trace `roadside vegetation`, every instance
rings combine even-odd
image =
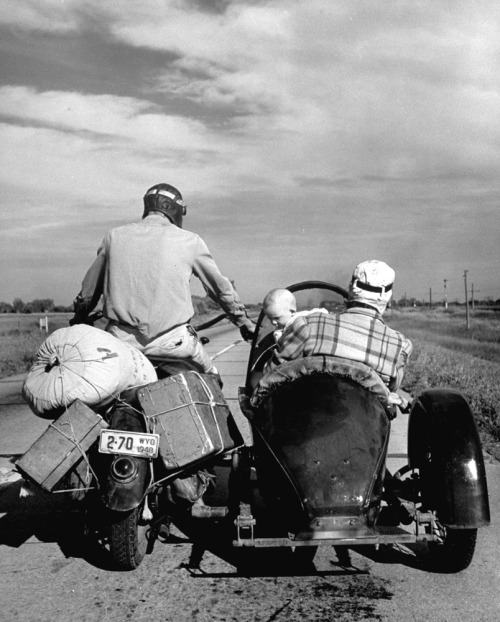
[[[40,329],[40,319],[47,317],[49,333],[59,328],[67,326],[72,314],[68,313],[42,315],[34,314],[0,314],[0,378],[22,373],[29,370],[34,360],[37,349],[46,338],[45,325]]]
[[[475,416],[484,450],[500,461],[500,351],[500,311],[496,309],[479,309],[470,314],[469,330],[466,326],[465,309],[452,307],[448,310],[438,309],[432,311],[414,310],[388,312],[387,322],[392,327],[401,331],[411,339],[414,345],[414,350],[407,370],[402,388],[415,396],[427,387],[446,387],[458,390],[465,396]]]

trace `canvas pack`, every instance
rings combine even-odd
[[[138,392],[138,397],[145,415],[149,422],[150,431],[160,434],[160,454],[167,469],[176,469],[201,462],[209,458],[242,445],[243,441],[217,380],[213,375],[191,371],[178,374],[143,387]]]
[[[42,434],[16,463],[16,467],[24,476],[33,481],[47,491],[54,491],[60,481],[70,470],[84,461],[88,450],[99,437],[100,431],[109,426],[102,417],[77,399],[65,411],[60,417],[50,424]]]

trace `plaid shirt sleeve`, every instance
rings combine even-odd
[[[389,384],[389,389],[394,392],[398,390],[401,385],[403,378],[404,378],[405,368],[408,362],[410,356],[413,350],[413,346],[410,340],[403,336],[403,346],[399,358],[397,365],[396,377],[390,379]]]
[[[307,322],[304,317],[298,316],[284,331],[282,335],[279,339],[275,350],[270,361],[266,365],[264,371],[266,372],[270,371],[286,361],[294,360],[302,355],[310,330]]]

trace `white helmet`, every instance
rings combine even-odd
[[[352,278],[349,287],[349,302],[359,302],[374,307],[382,314],[391,298],[395,274],[394,270],[384,262],[376,260],[368,260],[357,265],[353,272]]]

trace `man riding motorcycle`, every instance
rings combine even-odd
[[[191,360],[204,372],[217,372],[189,322],[194,313],[189,287],[192,274],[198,277],[210,297],[220,305],[234,324],[239,327],[244,340],[251,339],[254,327],[229,279],[223,276],[203,240],[198,235],[182,229],[183,217],[186,213],[186,206],[179,191],[169,184],[162,183],[149,188],[144,197],[144,211],[141,221],[112,229],[104,237],[95,260],[84,277],[81,291],[75,301],[75,323],[83,321],[103,297],[103,315],[109,321],[106,330],[118,338],[136,347],[152,360],[160,361],[164,357]]]
[[[210,297],[219,304],[233,323],[238,327],[244,340],[252,339],[254,326],[229,279],[222,275],[204,241],[197,234],[181,229],[187,209],[181,194],[174,186],[162,183],[149,188],[144,197],[144,209],[141,221],[108,230],[99,248],[97,257],[85,275],[81,291],[74,302],[75,316],[71,323],[83,323],[103,297],[103,317],[109,321],[105,329],[119,339],[139,349],[156,365],[159,378],[172,374],[172,359],[188,361],[199,371],[219,375],[190,322],[194,313],[189,285],[192,274],[198,277]],[[201,471],[187,479],[179,478],[172,483],[172,493],[178,498],[193,502],[200,498],[207,488],[210,478],[206,472]],[[128,416],[134,416],[126,402],[134,403],[134,395],[123,397],[115,407],[115,420],[124,426]]]

